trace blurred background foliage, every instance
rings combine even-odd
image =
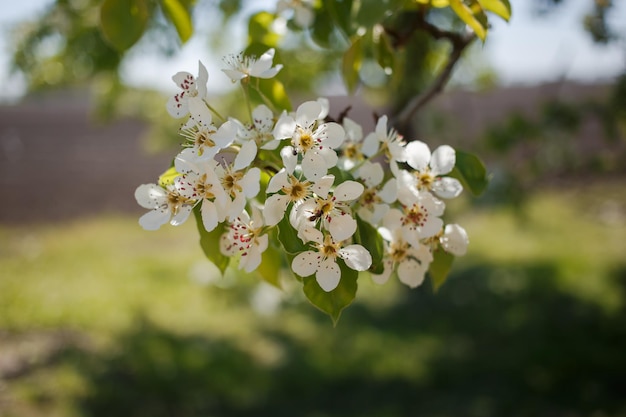
[[[581,102],[554,99],[536,107],[534,114],[517,112],[498,119],[485,133],[468,141],[459,117],[432,101],[401,129],[411,138],[434,138],[483,156],[494,178],[486,194],[479,199],[464,198],[450,208],[471,237],[470,255],[456,262],[449,282],[435,295],[429,282],[414,292],[396,283],[383,287],[359,279],[359,300],[345,312],[337,328],[307,304],[299,290],[285,282],[282,292],[259,284],[256,277],[230,273],[220,280],[204,261],[191,224],[149,235],[136,228],[136,219],[103,217],[57,225],[0,225],[0,416],[344,416],[626,416],[623,388],[626,384],[626,296],[624,159],[624,123],[626,116],[626,78],[622,76],[606,87],[606,94]],[[173,56],[186,36],[184,19],[175,26],[169,2],[146,2],[150,11],[142,35],[130,49],[121,52],[101,37],[99,0],[55,0],[44,14],[14,27],[13,66],[24,75],[31,93],[64,88],[90,89],[95,96],[97,113],[104,121],[127,115],[148,120],[150,141],[156,147],[176,146],[178,123],[165,115],[163,92],[127,87],[122,73],[129,60],[152,55]],[[216,54],[231,52],[232,38],[223,35],[244,24],[255,33],[251,48],[277,41],[280,46],[276,61],[287,64],[279,79],[291,93],[303,98],[341,82],[341,63],[357,29],[344,21],[342,30],[329,30],[328,0],[315,3],[321,11],[310,32],[287,19],[288,36],[267,25],[267,15],[255,14],[255,2],[240,0],[179,2],[190,14],[195,34]],[[451,51],[450,43],[418,30],[391,58],[372,47],[373,37],[362,38],[361,66],[351,80],[367,103],[396,117],[412,99],[428,90]],[[593,0],[582,26],[598,44],[624,41],[607,22],[613,5],[607,0]],[[448,9],[432,9],[426,21],[457,34],[465,25]],[[497,84],[497,76],[486,69],[471,75],[465,86],[481,92]],[[535,0],[537,14],[546,20],[568,6],[569,0]],[[591,121],[602,127],[592,146],[571,139]],[[389,29],[407,27],[419,11],[412,10],[387,22]],[[216,98],[226,113],[237,114],[237,92]],[[481,63],[479,41],[464,51],[463,59]],[[391,29],[381,46],[393,49],[403,32]],[[367,13],[360,14],[366,24],[373,18]]]

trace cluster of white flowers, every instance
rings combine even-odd
[[[232,118],[216,124],[207,97],[207,70],[200,62],[197,77],[185,72],[175,74],[172,79],[183,90],[168,101],[167,109],[174,118],[188,118],[179,131],[185,142],[174,163],[175,172],[173,181],[140,185],[135,192],[136,201],[149,211],[139,219],[140,226],[148,230],[155,230],[167,223],[179,226],[196,209],[207,232],[220,231],[219,246],[223,256],[239,257],[239,268],[249,272],[258,268],[268,247],[285,244],[269,237],[272,227],[290,227],[301,250],[285,247],[283,251],[291,254],[290,266],[294,273],[302,277],[314,276],[321,289],[329,293],[339,285],[343,266],[356,271],[371,271],[375,282],[384,284],[394,272],[401,282],[413,288],[421,284],[437,250],[443,250],[458,257],[466,253],[468,242],[466,231],[457,224],[443,224],[444,200],[456,197],[463,191],[459,181],[446,175],[453,170],[456,161],[455,150],[445,144],[432,152],[425,143],[417,141],[407,142],[395,131],[387,127],[387,116],[380,117],[374,131],[364,136],[360,125],[347,117],[340,123],[326,121],[330,108],[326,99],[304,102],[292,113],[275,114],[264,104],[252,109],[250,122],[246,123]],[[270,50],[258,58],[234,55],[226,59],[229,68],[224,70],[231,80],[248,82],[249,78],[272,78],[283,66],[273,64],[274,50]],[[357,238],[359,221],[369,224],[368,230],[383,240],[384,251],[378,259],[373,259],[369,251]]]

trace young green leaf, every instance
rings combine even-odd
[[[262,262],[256,270],[263,279],[268,283],[278,288],[281,288],[280,279],[280,271],[283,266],[283,253],[270,244],[266,250],[262,253]],[[269,238],[274,241],[275,237]]]
[[[284,216],[282,220],[278,224],[278,238],[282,245],[286,253],[293,254],[299,253],[308,250],[307,246],[304,245],[301,240],[297,235],[297,231],[292,227],[287,217],[289,216]]]
[[[161,5],[165,15],[174,26],[182,43],[184,43],[190,38],[193,33],[193,23],[188,9],[178,0],[161,0]]]
[[[489,11],[499,16],[507,21],[511,18],[511,6],[508,0],[479,0],[480,4],[484,10]]]
[[[217,266],[221,273],[223,274],[228,266],[230,258],[222,254],[220,250],[220,237],[225,231],[219,226],[210,232],[207,232],[203,224],[201,212],[201,205],[199,204],[193,209],[198,231],[200,235],[200,245],[206,257]]]
[[[432,281],[433,288],[435,292],[444,284],[446,280],[454,260],[454,256],[440,248],[439,248],[434,251],[433,256],[433,262],[431,263],[428,271]]]
[[[350,305],[356,296],[358,272],[347,267],[341,258],[336,260],[341,270],[341,278],[339,284],[334,290],[327,292],[322,289],[317,282],[314,275],[303,278],[304,284],[304,293],[310,302],[319,309],[329,315],[332,319],[334,325],[336,325],[343,309]]]
[[[466,5],[462,0],[450,0],[450,6],[460,19],[464,21],[476,34],[484,43],[487,35],[487,23],[479,4],[474,1],[471,6]]]
[[[458,179],[467,188],[471,191],[473,195],[478,196],[484,192],[489,182],[486,169],[482,161],[476,156],[472,154],[457,150],[456,151],[456,164],[450,176]]]
[[[105,40],[119,52],[124,52],[136,43],[142,36],[146,28],[152,12],[149,0],[104,0],[100,9],[100,29]]]
[[[376,229],[371,225],[360,218],[360,216],[356,215],[357,226],[357,230],[355,237],[356,242],[366,248],[369,252],[372,258],[372,264],[368,271],[375,274],[382,274],[384,270],[384,265],[383,261],[384,251],[383,239]]]
[[[355,91],[359,81],[359,73],[362,63],[363,54],[362,47],[362,37],[356,37],[349,48],[344,54],[342,64],[342,74],[346,87],[351,94]]]

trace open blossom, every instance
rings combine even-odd
[[[272,195],[267,198],[263,211],[266,224],[270,226],[274,226],[282,220],[290,203],[297,206],[316,196],[323,198],[327,196],[330,189],[334,181],[334,176],[330,175],[325,176],[316,181],[300,180],[285,168],[284,168],[271,178],[265,193]]]
[[[450,173],[454,168],[456,161],[456,154],[454,149],[447,145],[440,146],[431,154],[428,145],[420,141],[413,141],[406,145],[406,150],[407,162],[415,171],[409,180],[413,182],[418,190],[424,190],[431,191],[441,198],[451,198],[456,197],[462,192],[463,188],[461,184],[457,179],[449,177],[443,177],[443,175]]]
[[[191,200],[178,192],[173,185],[169,185],[165,188],[155,184],[142,184],[135,190],[135,198],[139,205],[152,211],[150,211],[139,218],[139,224],[146,230],[156,230],[168,222],[175,226],[179,225],[185,222],[191,213],[195,200]]]
[[[238,120],[232,119],[238,126],[236,137],[237,142],[243,144],[250,142],[254,142],[257,148],[272,150],[277,148],[279,144],[279,141],[274,140],[273,132],[274,126],[274,116],[271,110],[266,105],[258,105],[252,112],[253,122],[249,125],[245,125]]]
[[[343,118],[343,125],[345,133],[345,139],[340,148],[341,150],[341,155],[339,158],[338,166],[344,170],[350,170],[365,158],[361,150],[363,141],[363,135],[362,128],[358,123],[347,117]]]
[[[359,200],[359,204],[358,213],[361,218],[373,225],[377,225],[389,209],[389,205],[395,201],[397,196],[397,182],[395,178],[390,178],[383,186],[384,172],[380,163],[373,163],[369,161],[365,161],[359,169],[357,175],[365,184],[365,189]]]
[[[363,142],[362,151],[365,156],[371,157],[380,152],[384,153],[387,157],[389,163],[392,170],[394,170],[397,162],[405,162],[407,158],[405,148],[405,143],[402,136],[397,133],[394,129],[387,129],[387,125],[388,117],[385,115],[379,118],[374,132],[367,135]]]
[[[166,105],[167,110],[170,115],[175,118],[181,118],[185,116],[189,113],[188,102],[190,98],[196,97],[202,100],[206,99],[207,91],[208,72],[203,64],[199,62],[198,78],[187,72],[177,72],[172,78],[175,84],[183,90],[176,94],[169,99]]]
[[[381,274],[372,274],[372,278],[376,283],[383,284],[388,280],[391,274],[395,271],[400,281],[412,288],[414,288],[422,284],[433,257],[429,247],[420,243],[416,246],[409,244],[403,237],[402,231],[398,228],[388,229],[397,226],[391,222],[378,230],[385,239],[386,255],[384,258],[384,272]]]
[[[191,200],[197,200],[201,206],[200,210],[204,228],[210,232],[221,222],[225,219],[228,200],[226,193],[221,184],[215,172],[219,162],[212,160],[204,160],[195,167],[196,171],[190,171],[176,178],[175,183],[176,190],[183,196]]]
[[[258,58],[251,56],[247,56],[242,53],[235,55],[232,54],[224,57],[224,61],[230,68],[221,70],[234,82],[246,79],[250,77],[263,78],[272,78],[282,69],[283,65],[277,65],[272,68],[273,59],[276,51],[272,47]]]
[[[262,258],[262,253],[268,248],[268,235],[263,233],[263,222],[261,213],[257,208],[253,208],[251,218],[245,209],[231,223],[227,232],[222,235],[220,241],[220,250],[222,254],[226,256],[241,255],[239,267],[247,272],[252,272],[260,265]]]
[[[245,207],[247,200],[255,197],[260,190],[260,169],[256,167],[248,168],[252,161],[250,158],[251,154],[248,152],[244,153],[240,152],[232,163],[224,161],[216,166],[215,170],[216,174],[230,199],[226,213],[226,217],[230,220],[234,219],[239,216]]]
[[[236,137],[237,129],[237,124],[232,121],[228,121],[224,123],[218,128],[212,123],[212,116],[204,101],[197,98],[192,98],[188,100],[188,106],[191,116],[187,122],[181,129],[181,135],[189,140],[189,146],[182,151],[184,158],[191,161],[198,158],[205,159],[211,159],[221,150],[231,145]]]
[[[418,246],[421,239],[429,238],[436,235],[440,231],[443,226],[443,222],[440,217],[443,213],[445,209],[445,205],[442,201],[435,198],[429,192],[421,192],[417,194],[405,188],[398,189],[398,199],[402,205],[402,210],[394,209],[389,210],[383,220],[386,227],[391,230],[398,229],[402,230],[403,238],[413,246]]]
[[[311,227],[319,221],[322,222],[324,229],[328,230],[334,241],[342,241],[351,237],[355,232],[357,228],[357,222],[352,216],[352,211],[348,204],[358,198],[362,194],[364,189],[363,185],[355,181],[345,181],[337,186],[333,192],[325,197],[318,197],[310,199],[299,205],[294,209],[294,215],[290,218],[293,227],[300,230],[306,227]]]
[[[336,258],[342,258],[348,268],[358,271],[365,271],[371,266],[372,260],[370,253],[362,246],[357,244],[351,244],[344,247],[341,242],[336,241],[329,235],[325,235],[320,231],[310,227],[305,234],[313,245],[313,250],[302,252],[295,257],[292,262],[292,270],[299,275],[305,277],[315,274],[316,280],[322,289],[327,292],[334,290],[339,284],[341,276],[341,271]]]
[[[287,113],[283,113],[277,122],[274,131],[275,138],[279,140],[290,138],[291,145],[284,148],[288,151],[284,154],[287,159],[292,159],[287,164],[295,165],[298,155],[302,155],[302,171],[307,179],[316,180],[327,174],[328,169],[336,166],[338,159],[335,149],[344,141],[345,132],[342,126],[333,122],[323,123],[322,119],[327,114],[327,110],[320,101],[309,101],[300,105],[296,111],[295,118]]]

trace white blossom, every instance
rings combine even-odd
[[[181,118],[185,116],[189,113],[188,102],[190,98],[196,97],[202,100],[206,99],[207,95],[207,89],[206,85],[208,80],[208,73],[204,65],[199,61],[198,77],[196,78],[191,74],[187,72],[177,72],[172,78],[175,84],[183,90],[176,94],[169,99],[166,105],[167,110],[170,115],[175,118]]]
[[[309,101],[300,105],[296,112],[295,117],[284,112],[277,122],[274,131],[274,135],[277,140],[291,139],[291,147],[286,147],[288,151],[284,155],[286,159],[292,161],[286,163],[294,165],[298,155],[302,155],[302,172],[308,180],[316,180],[327,174],[328,169],[337,165],[338,158],[334,149],[341,145],[346,135],[342,126],[334,122],[322,123],[322,119],[327,111],[321,101]]]
[[[342,246],[341,242],[334,241],[330,235],[325,235],[317,229],[312,228],[305,233],[313,244],[313,250],[311,250],[299,253],[292,261],[292,270],[299,275],[305,277],[315,274],[316,280],[322,289],[327,292],[334,290],[339,284],[341,276],[341,271],[336,258],[342,258],[348,268],[358,271],[365,271],[371,266],[372,260],[370,253],[362,246],[357,244]]]
[[[187,220],[195,202],[180,194],[172,184],[164,188],[155,184],[142,184],[135,190],[135,198],[139,205],[152,211],[150,211],[139,218],[139,224],[146,230],[156,230],[168,222],[175,226],[182,224]]]
[[[268,235],[263,233],[263,221],[260,211],[255,207],[253,207],[251,218],[245,209],[231,223],[227,232],[222,235],[220,239],[220,250],[223,255],[227,256],[240,255],[239,268],[249,272],[254,271],[260,264],[262,260],[262,253],[268,248]]]
[[[250,77],[263,78],[265,79],[274,77],[282,68],[282,64],[272,67],[273,60],[275,53],[274,47],[264,53],[258,58],[254,56],[247,56],[242,53],[236,55],[232,54],[224,57],[224,61],[230,68],[221,70],[234,82],[246,79]]]
[[[348,117],[344,117],[343,122],[343,126],[345,133],[345,139],[340,147],[341,151],[341,155],[339,158],[338,166],[344,170],[349,170],[355,167],[359,162],[363,161],[364,156],[361,150],[363,141],[363,134],[361,125],[360,125]]]
[[[443,226],[443,222],[440,217],[443,213],[446,205],[441,201],[435,198],[429,192],[421,192],[416,195],[411,190],[401,189],[398,192],[398,199],[402,205],[402,210],[394,209],[390,209],[383,219],[385,226],[391,230],[398,228],[403,232],[403,238],[413,246],[418,246],[420,240],[434,236],[440,231]]]
[[[462,192],[463,188],[461,184],[457,179],[449,177],[443,177],[443,175],[450,173],[454,168],[456,161],[456,154],[454,149],[447,145],[440,146],[431,154],[428,145],[420,141],[414,141],[406,144],[406,154],[407,158],[406,162],[415,170],[412,180],[418,190],[424,190],[431,191],[441,198],[452,198],[457,196]]]
[[[397,194],[397,182],[395,178],[390,178],[383,186],[384,172],[381,164],[365,161],[358,170],[357,177],[363,181],[366,187],[359,200],[359,204],[358,213],[361,218],[373,225],[377,225],[389,209],[389,205],[395,202]]]
[[[406,162],[405,143],[402,136],[394,129],[387,129],[387,123],[388,119],[385,114],[378,119],[375,131],[367,135],[363,142],[362,151],[365,156],[371,157],[380,152],[386,155],[392,171],[395,169],[397,162]]]

